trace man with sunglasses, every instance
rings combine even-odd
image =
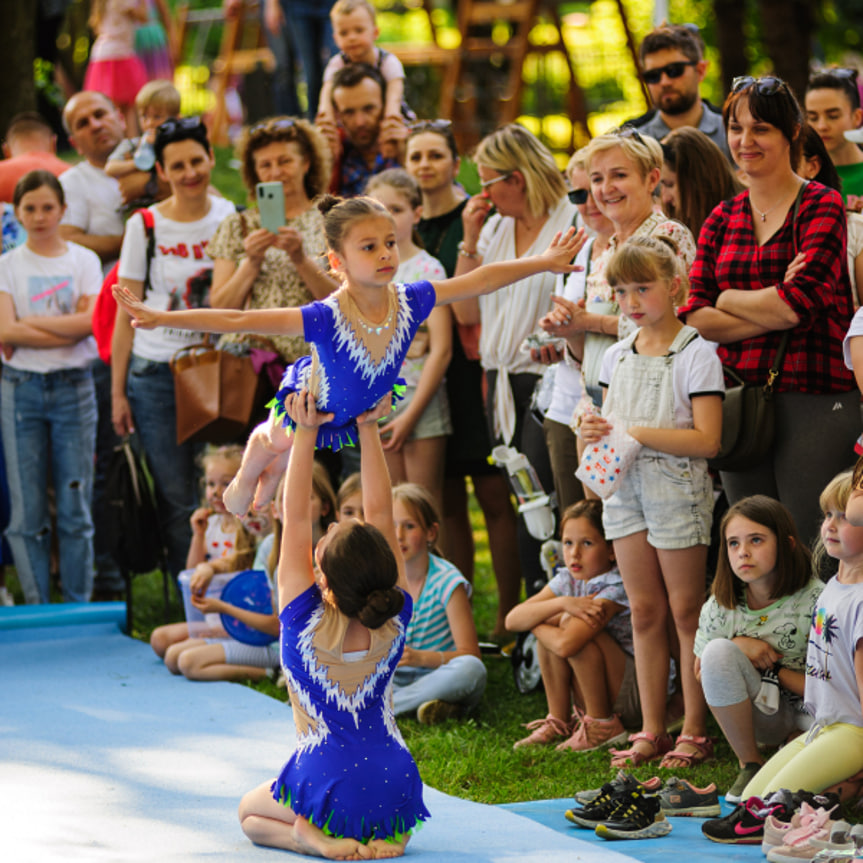
[[[699,88],[709,64],[703,57],[703,44],[696,25],[674,25],[664,24],[645,36],[640,48],[643,77],[652,98],[654,110],[631,122],[639,132],[661,140],[672,130],[684,126],[697,128],[713,140],[728,157],[729,153],[721,113],[700,97]]]

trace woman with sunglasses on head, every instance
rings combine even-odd
[[[473,533],[469,518],[466,478],[470,477],[486,523],[493,567],[500,597],[494,634],[501,636],[505,633],[504,618],[508,609],[518,600],[519,580],[518,553],[515,537],[517,524],[506,478],[486,460],[492,448],[482,402],[482,368],[476,354],[477,327],[460,327],[454,320],[451,358],[445,381],[454,433],[448,437],[445,467],[442,544],[445,554],[471,582],[473,577],[474,551]],[[469,201],[464,190],[458,183],[459,155],[450,120],[421,120],[411,125],[407,145],[406,167],[420,185],[423,203],[422,217],[417,227],[427,251],[440,260],[449,276],[454,274],[459,255],[458,247],[463,238],[462,213]]]
[[[517,124],[505,125],[482,140],[474,153],[482,191],[468,201],[462,216],[464,235],[460,244],[456,275],[467,274],[486,262],[515,260],[543,248],[556,233],[568,231],[576,217],[575,207],[568,199],[565,183],[550,151],[531,133]],[[523,279],[492,295],[453,304],[457,321],[469,325],[481,323],[479,350],[488,385],[486,405],[492,439],[513,447],[523,453],[533,465],[546,491],[552,490],[552,474],[541,425],[531,411],[531,397],[545,367],[521,348],[526,338],[538,330],[539,320],[549,312],[556,278],[546,274]],[[539,590],[546,581],[539,562],[540,543],[529,535],[522,519],[518,522],[519,560],[529,595]],[[517,588],[513,596],[501,599],[499,614],[505,615],[518,600]]]
[[[257,183],[281,182],[284,201],[284,225],[275,233],[262,226],[260,212],[254,208],[230,215],[220,225],[207,249],[208,255],[214,260],[211,304],[213,308],[250,309],[297,307],[327,296],[338,284],[324,273],[328,270],[322,215],[312,201],[327,190],[331,167],[329,149],[323,136],[306,120],[287,117],[263,119],[246,130],[240,140],[238,150],[242,178],[253,200]],[[308,353],[309,347],[301,337],[283,335],[266,338],[237,333],[222,335],[218,347],[265,361],[270,384],[269,396],[274,395],[285,367]],[[261,400],[261,409],[271,399],[267,397]],[[253,420],[265,418],[263,412]]]
[[[680,314],[706,338],[718,342],[721,361],[745,382],[763,386],[779,353],[784,333],[788,333],[787,344],[773,389],[776,418],[775,441],[763,463],[745,471],[722,471],[722,482],[730,503],[753,494],[765,494],[781,501],[791,512],[805,542],[816,538],[820,521],[817,496],[829,479],[846,467],[859,431],[859,394],[842,358],[842,339],[851,319],[852,305],[846,255],[846,221],[840,194],[815,182],[806,183],[796,172],[800,162],[804,115],[794,95],[780,78],[737,78],[723,108],[731,154],[745,176],[749,189],[716,207],[703,226],[691,278],[690,296]]]
[[[221,221],[236,209],[232,203],[208,192],[214,161],[205,126],[197,116],[166,121],[158,128],[154,145],[157,174],[171,189],[171,197],[149,208],[155,225],[152,258],[142,215],[134,214],[127,223],[120,257],[119,282],[141,298],[146,286],[147,302],[163,310],[206,306],[212,263],[205,250]],[[169,363],[176,350],[200,342],[203,334],[169,329],[149,331],[133,330],[127,313],[118,310],[112,345],[112,420],[116,433],[122,436],[136,430],[154,479],[163,534],[168,550],[169,569],[175,576],[184,568],[191,535],[189,518],[197,505],[195,456],[197,448],[191,442],[177,445],[174,382]]]

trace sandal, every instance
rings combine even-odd
[[[623,750],[610,749],[612,757],[611,765],[614,769],[628,766],[637,767],[660,758],[672,749],[673,741],[669,734],[656,735],[646,731],[641,731],[629,736],[628,743],[634,744],[640,741],[648,742],[653,748],[652,754],[646,754],[636,749],[632,745],[629,749]]]
[[[660,764],[660,768],[675,769],[682,766],[691,767],[709,760],[713,758],[714,750],[712,737],[679,734],[675,743],[675,748],[665,753]],[[687,744],[693,747],[697,751],[693,752],[681,751],[678,747],[682,744]],[[685,763],[683,765],[671,765],[667,762],[673,759],[677,759]]]

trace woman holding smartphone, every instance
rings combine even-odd
[[[252,197],[261,207],[229,215],[220,226],[206,250],[214,262],[211,302],[213,308],[250,309],[296,307],[329,295],[338,285],[324,273],[328,269],[322,217],[312,201],[327,189],[331,168],[329,150],[322,135],[306,120],[287,117],[275,117],[262,120],[248,128],[241,137],[238,150],[242,177]],[[273,392],[280,378],[280,369],[309,352],[302,337],[276,336],[265,339],[245,334],[226,334],[221,339],[218,346],[244,354],[257,351],[270,352],[261,356],[262,365],[268,361],[281,368],[273,370]]]

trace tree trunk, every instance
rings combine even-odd
[[[789,84],[802,102],[809,76],[809,62],[811,54],[811,42],[815,26],[815,12],[813,0],[759,0],[762,29],[762,38],[767,54],[771,58],[775,73]]]
[[[736,77],[747,73],[748,69],[743,26],[745,10],[745,0],[714,0],[714,9],[716,21],[717,42],[721,60],[721,72],[724,94],[730,92],[732,80]]]
[[[4,23],[0,30],[0,55],[3,59],[4,78],[0,93],[0,135],[4,132],[13,116],[22,111],[36,109],[36,100],[34,78],[35,38],[35,28],[37,4],[34,0],[0,0],[0,19]]]

